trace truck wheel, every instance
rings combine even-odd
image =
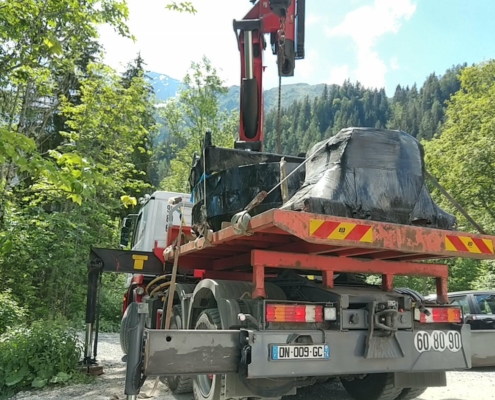
[[[424,388],[407,388],[403,389],[401,393],[395,400],[412,400],[417,398],[423,394],[427,389],[426,387]]]
[[[341,378],[341,383],[349,394],[356,400],[395,400],[402,393],[403,389],[394,387],[394,375],[391,373],[380,373],[376,374],[368,374],[361,378],[356,377],[352,380],[348,380]]]
[[[173,394],[183,394],[192,392],[192,387],[193,377],[189,376],[169,376],[164,378],[165,382]],[[172,316],[170,325],[170,329],[183,329],[182,320],[182,310],[180,305],[175,305],[172,310]]]
[[[194,378],[193,385],[193,391],[195,400],[229,400],[226,395],[225,375],[220,374],[218,375],[198,375]],[[205,309],[200,315],[195,325],[195,329],[216,330],[222,329],[220,315],[218,309]],[[247,400],[247,398],[243,398],[242,400]]]
[[[127,314],[128,314],[129,307],[127,307],[122,318],[120,328],[120,343],[122,351],[125,355],[129,354],[128,353],[129,347],[129,319]]]

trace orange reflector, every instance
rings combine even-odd
[[[425,309],[429,311],[430,315],[427,315],[423,313],[420,314],[420,323],[459,323],[462,321],[461,316],[461,308],[429,307]]]
[[[267,304],[266,309],[266,322],[323,322],[323,306],[311,305],[297,305],[275,304]]]

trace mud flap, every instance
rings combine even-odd
[[[370,333],[367,339],[366,347],[365,351],[364,358],[369,359],[397,358],[404,358],[404,353],[400,344],[395,334],[388,336],[381,337],[379,336],[374,336]]]
[[[397,388],[414,388],[437,387],[442,387],[447,386],[446,372],[442,371],[433,371],[431,372],[400,373],[394,373],[394,386]]]

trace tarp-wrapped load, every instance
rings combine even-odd
[[[410,225],[428,226],[432,228],[455,229],[457,223],[456,218],[439,208],[432,199],[425,184],[424,152],[420,143],[406,132],[368,128],[349,128],[341,131],[335,136],[317,144],[308,152],[306,165],[305,182],[296,194],[280,208],[329,215]]]

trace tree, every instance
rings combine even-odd
[[[145,79],[142,59],[138,57],[121,77],[101,63],[101,50],[98,40],[98,25],[108,24],[125,37],[132,37],[125,23],[129,13],[125,0],[0,0],[0,276],[0,292],[7,303],[6,313],[0,312],[0,332],[11,323],[31,325],[30,329],[16,330],[10,337],[2,336],[3,342],[9,344],[1,352],[3,369],[0,375],[0,392],[8,396],[28,384],[39,387],[47,383],[52,375],[62,372],[69,380],[71,369],[80,357],[80,350],[68,348],[71,343],[53,321],[57,317],[70,318],[80,330],[83,317],[87,284],[87,259],[90,246],[115,247],[120,219],[126,206],[135,207],[137,195],[152,189],[150,171],[152,140],[156,125],[152,91]],[[125,277],[118,274],[103,275],[102,309],[100,329],[105,330],[118,328]],[[49,341],[60,345],[53,354],[64,359],[52,365],[64,366],[63,370],[26,368],[29,360],[48,360],[46,352],[32,355],[33,349],[46,349]],[[171,2],[164,0],[164,6],[171,10],[196,12],[190,2]],[[10,380],[5,391],[5,377]],[[19,383],[10,381],[16,375]]]
[[[197,12],[191,2],[184,1],[178,2],[173,2],[169,3],[166,7],[167,9],[175,11],[183,12],[187,12],[193,14]]]
[[[154,140],[158,133],[157,113],[153,103],[154,97],[154,89],[148,80],[144,70],[145,63],[140,54],[138,54],[135,60],[129,63],[122,79],[122,85],[125,89],[129,89],[137,84],[142,88],[142,93],[141,100],[143,107],[134,115],[139,117],[142,125],[147,131],[140,139],[139,146],[134,147],[134,153],[132,159],[134,164],[140,172],[135,174],[134,177],[145,181],[150,184],[158,185],[157,178],[157,170],[154,165],[153,152]]]
[[[78,206],[66,200],[64,194],[55,188],[47,181],[40,180],[28,191],[24,189],[22,201],[10,201],[6,210],[7,228],[2,232],[11,244],[0,253],[0,291],[11,287],[13,295],[34,315],[43,316],[63,315],[67,317],[84,310],[87,252],[91,245],[113,247],[117,240],[116,233],[119,219],[122,215],[121,197],[131,194],[140,194],[151,187],[146,181],[146,170],[136,165],[136,151],[145,153],[149,151],[141,144],[149,135],[147,110],[151,103],[147,84],[142,76],[136,76],[124,87],[122,78],[109,68],[99,64],[90,64],[86,76],[80,78],[81,87],[80,104],[76,105],[62,97],[60,111],[66,119],[67,130],[63,135],[66,141],[57,149],[51,151],[55,158],[64,160],[59,186],[78,184],[70,190],[77,196],[82,185],[89,184],[95,188],[85,199],[75,198]],[[80,165],[87,165],[98,172],[97,179],[85,176],[86,172]],[[105,279],[118,281],[122,279],[114,276]]]
[[[234,135],[238,128],[238,112],[220,112],[218,102],[218,96],[227,92],[217,72],[208,59],[204,56],[200,63],[193,62],[184,80],[185,89],[181,90],[177,99],[169,101],[161,113],[170,133],[170,140],[168,144],[175,147],[177,151],[175,157],[171,162],[169,175],[163,180],[161,187],[165,190],[171,191],[186,192],[190,191],[188,180],[189,172],[192,165],[193,153],[201,151],[205,133],[207,129],[211,129],[213,144],[222,147],[233,147]]]
[[[493,115],[495,115],[495,60],[472,67],[464,69],[461,74],[461,90],[451,97],[446,113],[447,117],[441,136],[425,144],[426,158],[428,167],[432,173],[447,190],[478,220],[489,229],[495,229],[495,189],[493,185],[495,178],[495,135]],[[468,228],[465,221],[461,219],[461,223],[464,229]],[[451,208],[447,203],[445,207]]]
[[[72,170],[76,162],[82,161],[77,167],[85,172],[84,176],[91,177],[93,170],[92,166],[85,164],[82,157],[60,158],[55,162],[39,149],[44,147],[47,137],[52,137],[55,130],[54,122],[60,107],[60,98],[69,94],[75,83],[74,71],[81,71],[82,64],[95,52],[98,25],[108,23],[125,36],[130,37],[125,21],[128,15],[127,5],[121,0],[86,1],[78,0],[48,0],[44,1],[28,0],[6,0],[2,3],[0,15],[0,37],[2,41],[0,52],[0,163],[3,167],[0,171],[0,188],[4,191],[0,197],[0,202],[5,199],[7,187],[18,181],[41,179],[48,182],[58,190],[65,191],[74,200],[91,192],[94,188],[89,181],[82,186],[72,181],[66,170]],[[77,187],[81,189],[77,194],[71,191]]]
[[[93,166],[102,176],[101,182],[95,181],[95,186],[99,194],[103,193],[112,199],[117,199],[131,192],[142,193],[145,188],[151,186],[142,178],[147,176],[147,164],[137,167],[134,161],[139,161],[136,154],[151,154],[146,146],[150,133],[150,129],[154,129],[149,112],[151,104],[149,86],[142,75],[134,76],[130,81],[122,80],[110,68],[100,64],[91,64],[88,69],[88,77],[81,80],[81,105],[74,105],[66,100],[62,104],[62,114],[68,117],[67,125],[70,130],[66,134],[67,144],[74,148],[75,154],[86,154],[87,163]],[[61,146],[58,151],[51,152],[59,159],[65,156],[63,148],[68,146]]]

